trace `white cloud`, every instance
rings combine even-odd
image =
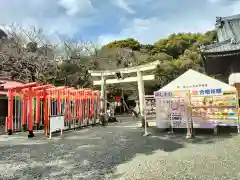
[[[99,37],[98,35],[97,44],[104,45],[114,40],[119,40],[128,38],[125,36],[118,35],[120,36],[116,35],[100,35]]]
[[[129,27],[123,30],[122,33],[128,35],[133,35],[142,42],[145,43],[156,41],[156,38],[162,38],[167,35],[174,33],[185,32],[205,32],[205,31],[213,28],[213,24],[211,24],[215,22],[200,20],[196,22],[189,23],[189,21],[171,22],[169,23],[160,19],[156,17],[148,19],[134,19],[133,24],[133,28]]]
[[[230,13],[228,14],[232,15],[236,14],[240,14],[240,1],[238,0],[239,1],[235,1],[233,2],[235,3],[231,4],[230,9]]]
[[[211,3],[218,3],[222,1],[223,0],[207,0]]]
[[[212,29],[214,24],[214,19],[211,23],[211,21],[207,21],[201,20],[203,21],[192,22],[190,25],[187,20],[187,22],[170,22],[170,23],[162,20],[156,17],[152,17],[154,18],[144,19],[138,19],[140,18],[133,19],[133,21],[128,24],[119,34],[114,35],[109,34],[104,36],[104,35],[100,36],[98,40],[99,43],[104,44],[108,43],[114,40],[123,39],[132,37],[138,40],[142,43],[152,43],[156,41],[161,38],[165,38],[164,37],[173,33],[186,32],[204,32]]]
[[[128,4],[126,0],[113,0],[113,3],[118,7],[125,10],[129,13],[133,14],[136,12],[132,9],[134,8],[131,8],[129,4]]]
[[[218,4],[230,4],[235,3],[240,0],[207,0],[208,2]]]
[[[123,39],[131,37],[136,39],[143,43],[152,43],[173,33],[186,32],[205,32],[214,28],[216,16],[227,16],[239,13],[240,5],[240,1],[232,1],[228,4],[222,4],[219,2],[228,1],[226,0],[206,0],[220,4],[214,4],[213,7],[215,7],[215,11],[212,10],[212,6],[207,9],[201,9],[201,7],[195,7],[196,9],[189,7],[191,9],[184,9],[184,12],[179,11],[172,14],[174,15],[168,17],[168,19],[160,16],[158,18],[157,16],[148,18],[135,18],[125,23],[125,24],[119,33],[115,34],[111,34],[101,35],[98,40],[99,43],[105,44],[117,39],[121,38]],[[205,7],[209,6],[207,3]]]
[[[84,28],[92,24],[92,19],[91,19],[95,12],[90,0],[37,0],[18,0],[12,1],[2,0],[1,3],[0,10],[1,14],[0,19],[0,25],[8,25],[14,22],[20,24],[25,27],[30,26],[34,26],[43,28],[45,32],[49,35],[58,33],[71,36],[82,32]]]
[[[59,4],[64,8],[66,9],[66,13],[70,16],[73,16],[79,14],[87,14],[91,13],[95,10],[90,0],[59,0]]]

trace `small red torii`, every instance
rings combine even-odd
[[[14,95],[17,93],[19,93],[24,89],[28,88],[28,99],[32,99],[32,88],[40,85],[38,84],[40,83],[34,82],[30,83],[25,84],[9,88],[8,91],[8,112],[7,123],[7,127],[8,135],[12,135],[13,129],[13,105]],[[29,107],[28,105],[29,112],[28,117],[30,118],[31,121],[32,114],[32,100],[29,100]],[[32,126],[32,122],[30,121],[29,124],[29,135],[33,137],[33,131],[31,127]]]

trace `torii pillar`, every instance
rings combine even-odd
[[[105,117],[106,109],[106,78],[102,72],[101,79],[101,87],[100,102],[100,110],[102,116],[104,114]]]
[[[139,97],[140,111],[141,119],[144,119],[144,114],[145,100],[145,96],[144,83],[142,75],[142,72],[141,71],[137,71],[137,75],[138,91]]]

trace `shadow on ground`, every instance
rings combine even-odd
[[[182,144],[172,140],[144,137],[141,135],[143,134],[142,129],[116,128],[113,126],[105,127],[96,127],[89,129],[81,130],[65,134],[60,140],[51,140],[46,144],[35,144],[8,146],[0,147],[0,179],[49,179],[57,180],[64,179],[95,179],[99,180],[108,178],[113,179],[118,177],[122,174],[116,174],[115,169],[117,165],[122,164],[130,160],[136,156],[136,154],[144,154],[148,155],[154,153],[154,151],[160,150],[168,152],[171,152],[184,147]]]
[[[187,133],[186,129],[174,129],[173,131],[173,135],[171,130],[162,131],[155,127],[150,127],[149,130],[155,137],[163,137],[166,139],[172,140],[172,141],[176,142],[180,142],[184,143],[185,142],[199,144],[210,144],[222,139],[231,138],[237,135],[237,127],[219,127],[218,129],[218,133],[216,134],[214,134],[214,130],[212,129],[195,129],[194,132],[194,138],[192,139],[186,139],[186,135]]]

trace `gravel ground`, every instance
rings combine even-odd
[[[81,180],[85,179],[92,180],[116,179],[129,180],[137,179],[141,180],[180,180],[184,179],[201,180],[240,180],[240,136],[233,134],[216,136],[210,135],[197,135],[195,140],[187,141],[182,134],[169,135],[169,134],[157,132],[155,128],[150,128],[152,136],[146,137],[142,137],[143,131],[135,122],[123,122],[110,124],[105,127],[96,127],[84,129],[77,131],[64,133],[62,137],[55,137],[51,140],[45,140],[39,132],[34,139],[27,139],[26,134],[22,134],[14,135],[10,137],[5,135],[0,136],[0,179],[3,180],[29,180],[33,179],[38,180],[46,180],[77,179]]]

